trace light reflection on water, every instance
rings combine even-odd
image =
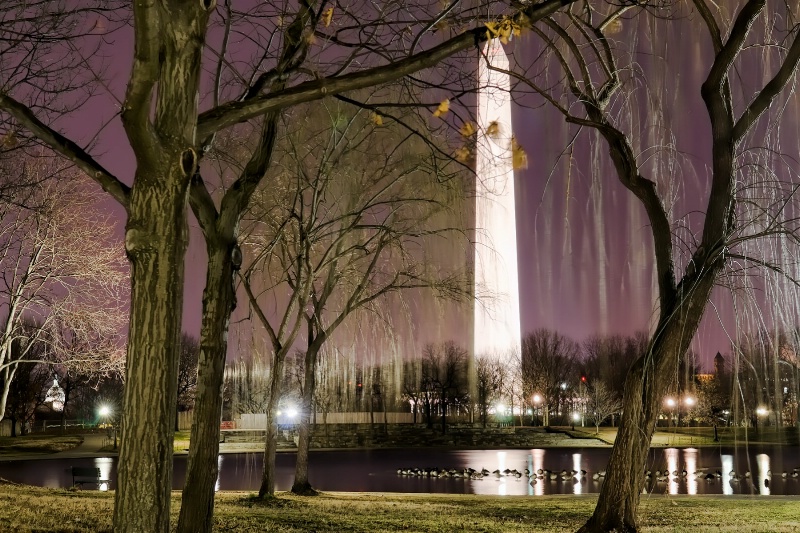
[[[497,459],[498,469],[501,473],[507,469],[505,458],[506,459],[506,451],[497,451]],[[497,493],[499,495],[506,495],[507,493],[506,480],[509,479],[506,475],[502,477],[497,479],[499,483]]]
[[[582,470],[581,453],[574,453],[572,457],[573,457],[573,470],[578,472],[573,485],[573,494],[582,494],[583,487],[582,480],[585,480],[585,477],[581,476],[580,471]]]
[[[758,470],[757,479],[758,483],[758,487],[760,490],[760,494],[765,495],[770,495],[770,490],[769,486],[770,482],[767,478],[771,477],[767,474],[770,472],[770,459],[768,455],[764,454],[758,454],[756,457],[756,462]]]
[[[721,468],[722,475],[721,480],[722,484],[723,494],[728,495],[733,495],[733,486],[730,479],[730,473],[735,471],[734,468],[734,459],[733,455],[724,454],[721,455],[722,463],[722,470]]]
[[[599,493],[603,479],[593,479],[592,474],[605,469],[610,453],[608,448],[553,449],[461,450],[427,449],[353,450],[311,452],[310,482],[320,490],[339,491],[484,494],[491,495],[515,495],[582,494]],[[646,467],[649,471],[668,470],[670,475],[658,481],[654,476],[646,481],[645,488],[651,494],[751,494],[800,495],[800,478],[790,475],[800,458],[797,447],[766,446],[758,448],[672,448],[651,450]],[[0,462],[0,477],[22,483],[53,487],[70,487],[70,466],[94,466],[101,469],[102,476],[112,480],[110,488],[115,488],[116,458],[57,459]],[[218,457],[219,474],[215,490],[255,490],[259,487],[262,467],[261,453],[222,455]],[[514,469],[536,473],[540,469],[556,472],[555,480],[548,476],[533,483],[524,474],[520,477],[490,475],[480,480],[457,477],[441,478],[397,475],[397,468],[435,468],[461,470],[466,468],[494,470]],[[294,477],[294,453],[279,453],[276,462],[276,490],[288,490]],[[185,457],[175,457],[174,488],[181,489],[185,475]],[[585,477],[560,474],[562,470],[579,472],[583,469],[589,471]],[[734,480],[729,476],[732,470],[740,479]],[[785,471],[790,473],[785,478],[780,474]],[[776,475],[768,476],[771,468]],[[749,479],[743,474],[751,472]]]
[[[685,461],[687,474],[686,478],[687,488],[687,494],[696,496],[698,487],[697,468],[697,460],[698,450],[694,448],[688,448],[684,450]]]
[[[224,456],[223,454],[219,454],[218,457],[218,473],[214,488],[215,492],[219,491],[220,489],[220,478],[221,480],[220,472],[222,472],[223,468],[222,469],[223,464]]]
[[[114,469],[114,459],[109,457],[99,457],[94,459],[94,466],[100,470],[100,479],[105,480],[110,480]],[[102,491],[109,491],[109,482],[105,482],[100,484],[98,488]]]
[[[537,473],[541,469],[542,471],[545,467],[544,464],[545,450],[541,449],[534,449],[530,451],[533,465],[532,472]],[[537,482],[532,486],[534,495],[540,496],[544,494],[544,483],[537,479]]]
[[[668,479],[668,490],[669,494],[678,494],[679,483],[678,482],[678,466],[679,450],[674,448],[669,448],[663,451],[667,461],[667,471],[666,476]]]

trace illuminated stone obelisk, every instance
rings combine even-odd
[[[514,181],[511,143],[512,135],[510,83],[508,74],[488,68],[487,61],[495,68],[506,72],[510,65],[500,42],[494,38],[485,45],[479,68],[478,135],[476,154],[476,229],[474,331],[474,354],[478,356],[486,354],[502,357],[519,348],[521,342]]]

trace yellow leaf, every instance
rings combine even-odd
[[[372,119],[373,123],[377,126],[381,126],[383,125],[383,121],[381,115],[377,114],[378,113],[373,113],[372,115]]]
[[[498,35],[499,31],[499,26],[498,22],[490,21],[485,23],[485,25],[488,31],[488,35],[490,39],[495,37]]]
[[[432,115],[435,117],[441,117],[449,111],[449,99],[444,99],[446,100],[441,101],[439,105]]]
[[[521,169],[526,169],[528,166],[527,156],[524,150],[518,143],[513,136],[511,141],[512,161],[512,168],[516,170]]]
[[[486,135],[491,138],[496,139],[500,136],[501,132],[499,124],[497,120],[490,122],[486,129]]]
[[[470,150],[466,147],[459,147],[455,152],[455,158],[460,162],[466,162],[469,158],[470,154]]]
[[[313,31],[307,31],[304,36],[305,41],[308,45],[312,45],[316,43],[316,38]]]
[[[476,131],[474,124],[471,122],[465,122],[462,126],[459,131],[460,134],[465,137],[469,137],[473,135]]]
[[[333,7],[330,7],[323,12],[322,17],[322,21],[325,27],[329,26],[332,20],[334,9]]]
[[[611,35],[619,33],[622,29],[622,21],[618,18],[613,20],[607,25],[604,34]]]
[[[7,148],[14,148],[18,144],[15,132],[12,129],[5,134],[0,142],[0,146]]]

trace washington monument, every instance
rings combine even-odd
[[[479,134],[476,153],[476,248],[475,257],[474,354],[501,357],[520,348],[521,334],[519,300],[514,180],[511,143],[512,133],[510,82],[507,72],[509,65],[508,59],[499,40],[493,39],[484,46],[479,68],[478,127]]]

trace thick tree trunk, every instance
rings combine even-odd
[[[234,243],[216,243],[207,237],[208,262],[206,284],[203,297],[203,321],[201,333],[197,385],[186,477],[177,529],[178,533],[202,533],[211,531],[214,506],[215,487],[218,474],[219,435],[222,412],[222,392],[227,346],[227,337],[231,312],[235,306],[235,293],[233,281],[234,272],[231,260]]]
[[[297,455],[296,459],[295,478],[291,491],[296,494],[303,495],[315,495],[316,492],[311,485],[308,478],[308,468],[311,434],[310,427],[311,413],[315,388],[315,370],[317,359],[317,353],[314,349],[306,350],[305,361],[303,393],[299,423],[299,435]]]
[[[266,413],[267,420],[266,425],[265,448],[263,464],[262,481],[259,491],[259,498],[265,498],[274,496],[275,490],[275,463],[277,447],[277,407],[282,388],[282,380],[285,357],[285,350],[281,350],[273,360],[273,367],[271,371],[270,388]]]
[[[118,465],[113,525],[115,532],[169,532],[169,514],[172,483],[173,433],[175,412],[184,280],[184,258],[187,242],[186,214],[188,178],[182,179],[175,176],[143,176],[140,169],[136,177],[137,186],[131,196],[125,242],[126,250],[131,263],[131,305],[124,405],[125,418]],[[178,157],[173,172],[182,172]]]
[[[709,268],[707,274],[693,284],[693,292],[680,300],[683,304],[674,306],[673,311],[661,314],[669,318],[662,320],[650,345],[650,352],[639,358],[631,368],[625,381],[623,412],[618,432],[607,467],[607,473],[594,513],[587,523],[580,529],[578,533],[615,532],[638,532],[637,510],[645,479],[645,467],[651,441],[663,397],[680,358],[686,352],[699,324],[718,269]]]

